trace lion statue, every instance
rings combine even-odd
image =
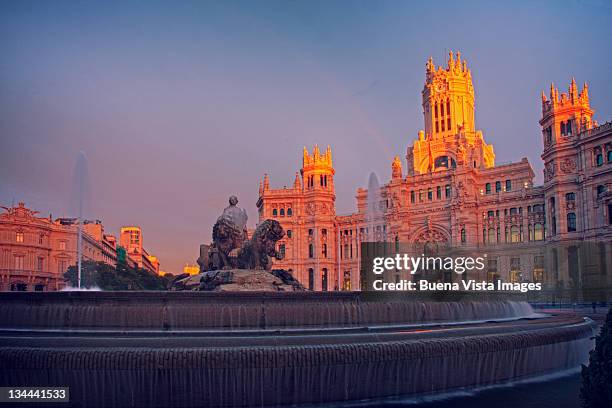
[[[248,269],[271,270],[272,263],[269,257],[273,257],[278,260],[282,259],[282,254],[276,251],[276,244],[284,235],[283,229],[279,222],[274,220],[266,220],[257,227],[251,239],[247,239],[246,232],[238,227],[230,220],[220,216],[213,228],[213,242],[211,246],[205,249],[206,255],[201,254],[198,261],[202,271],[213,270]]]
[[[267,270],[271,270],[272,264],[270,257],[280,260],[283,259],[283,255],[276,250],[276,244],[285,234],[282,227],[278,221],[269,219],[262,222],[256,229],[251,239],[245,242],[238,254],[238,267],[244,269]]]
[[[242,247],[246,237],[245,232],[239,228],[230,220],[223,217],[219,217],[213,228],[212,238],[213,242],[208,251],[208,264],[202,269],[209,270],[232,269],[237,267],[236,257],[238,250]]]

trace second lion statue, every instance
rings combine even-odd
[[[283,254],[276,250],[276,244],[285,234],[282,227],[279,222],[275,220],[267,219],[258,225],[251,239],[246,241],[238,253],[238,267],[242,269],[271,270],[272,264],[271,257],[279,260],[283,259]]]

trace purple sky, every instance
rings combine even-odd
[[[488,143],[494,144],[498,163],[529,157],[541,183],[540,92],[553,82],[565,91],[573,75],[580,85],[588,80],[596,120],[602,123],[612,118],[612,48],[612,5],[604,0],[558,2],[434,2],[428,5],[405,1],[368,1],[130,2],[108,3],[2,1],[0,10],[0,205],[21,201],[45,214],[71,215],[72,174],[79,150],[86,151],[89,166],[92,216],[101,219],[109,233],[116,233],[122,224],[142,225],[145,248],[160,257],[163,269],[174,273],[197,257],[199,243],[209,241],[212,225],[231,194],[237,194],[254,224],[259,180],[268,171],[273,187],[291,186],[300,164],[303,145],[332,146],[336,171],[337,213],[355,211],[355,190],[366,185],[370,171],[376,171],[383,182],[389,179],[392,156],[402,156],[423,125],[421,99],[425,63],[430,54],[438,65],[446,61],[447,49],[460,50],[472,70],[476,92],[476,120]]]

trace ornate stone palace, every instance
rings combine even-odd
[[[260,221],[270,218],[278,220],[288,234],[278,244],[286,258],[276,262],[275,267],[290,269],[300,282],[314,290],[353,290],[359,288],[360,242],[377,241],[419,243],[433,242],[451,247],[471,248],[488,254],[488,265],[480,276],[470,276],[481,280],[542,281],[547,288],[610,287],[612,283],[610,242],[612,233],[612,123],[598,124],[594,121],[586,83],[580,90],[573,79],[566,94],[551,85],[549,98],[542,94],[542,117],[540,121],[543,139],[544,185],[533,186],[534,172],[526,157],[511,164],[495,165],[494,147],[487,143],[474,121],[474,91],[471,71],[459,53],[455,56],[451,51],[446,67],[436,67],[431,58],[427,61],[425,83],[422,93],[424,128],[407,151],[405,171],[398,156],[391,163],[391,180],[380,186],[370,182],[371,197],[367,189],[357,189],[357,213],[337,216],[335,209],[334,170],[330,146],[322,153],[316,145],[311,154],[304,148],[302,169],[296,175],[292,188],[271,189],[268,174],[260,184],[258,206]],[[588,241],[593,245],[581,246],[579,241]],[[453,279],[444,275],[437,280]],[[554,244],[552,251],[544,250]]]

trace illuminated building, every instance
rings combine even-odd
[[[391,164],[391,179],[380,187],[378,202],[368,204],[368,189],[357,189],[357,212],[349,215],[336,215],[332,153],[329,147],[322,154],[316,145],[311,155],[305,148],[301,168],[291,188],[271,189],[268,174],[260,185],[258,205],[259,221],[270,218],[280,221],[288,235],[279,244],[279,250],[285,253],[285,260],[275,262],[276,267],[288,269],[306,286],[314,290],[355,289],[359,286],[360,242],[378,241],[444,245],[450,247],[472,248],[489,254],[487,268],[478,279],[511,281],[542,281],[548,273],[561,288],[585,284],[585,276],[577,276],[575,270],[594,271],[587,281],[594,286],[612,286],[612,276],[605,273],[612,261],[610,246],[612,232],[612,122],[600,126],[593,120],[587,84],[579,91],[573,79],[566,94],[551,86],[549,98],[542,94],[542,125],[544,172],[544,186],[533,186],[534,172],[526,157],[510,164],[495,165],[495,152],[474,123],[474,91],[471,72],[465,60],[451,52],[446,67],[436,67],[431,59],[427,62],[425,83],[422,93],[424,127],[407,151],[405,173],[400,158],[395,156]],[[574,242],[592,240],[596,245],[588,250],[578,248]],[[557,244],[551,256],[545,256],[543,247],[551,242]],[[453,279],[447,275],[438,279]]]

